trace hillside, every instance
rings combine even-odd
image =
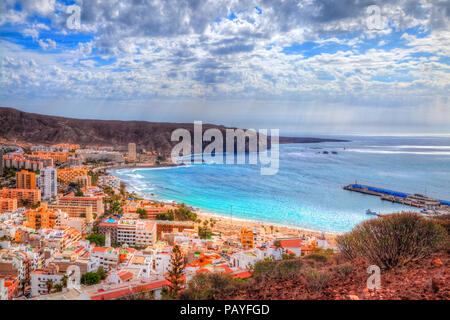
[[[193,138],[193,123],[169,123],[157,122],[78,119],[29,113],[10,108],[0,108],[0,136],[10,141],[21,141],[31,143],[52,144],[65,142],[83,145],[111,145],[125,148],[129,142],[135,142],[139,148],[144,148],[148,150],[155,150],[169,155],[172,148],[175,143],[170,140],[172,131],[179,128],[189,129]],[[310,138],[297,138],[281,137],[279,143],[303,143],[333,141],[341,141],[341,140]],[[210,124],[203,124],[203,130],[218,128],[224,135],[226,127]]]

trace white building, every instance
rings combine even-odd
[[[76,155],[77,158],[82,160],[83,162],[90,161],[105,161],[120,162],[124,162],[123,156],[118,152],[112,152],[90,149],[80,149],[75,151]]]
[[[105,176],[100,176],[98,179],[98,185],[101,186],[108,186],[112,188],[113,189],[119,189],[120,187],[120,178],[113,176],[103,175]]]
[[[91,250],[91,259],[97,259],[99,267],[101,267],[105,270],[107,271],[113,268],[116,268],[119,263],[119,250],[112,248],[96,247]]]
[[[152,272],[155,274],[159,275],[163,275],[170,270],[172,266],[171,263],[171,258],[172,248],[170,247],[165,247],[167,248],[159,249],[152,249],[144,251],[144,255],[148,256],[151,258],[151,262]]]
[[[53,288],[57,284],[62,284],[62,279],[65,274],[58,272],[58,267],[53,264],[49,264],[44,270],[35,270],[30,273],[31,293],[32,297],[33,297],[49,293],[47,283],[50,280],[52,283]]]
[[[260,257],[258,250],[247,250],[245,251],[241,251],[236,253],[231,256],[230,262],[232,267],[235,267],[243,269],[247,269],[254,265],[257,261],[264,259],[261,255]]]
[[[121,244],[125,243],[131,246],[145,247],[153,245],[156,241],[156,224],[154,223],[130,219],[121,219],[118,224],[117,229],[117,243]]]
[[[57,194],[57,170],[53,167],[46,167],[40,171],[38,182],[39,189],[41,190],[41,198],[44,200],[55,198]]]

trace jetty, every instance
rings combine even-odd
[[[342,187],[345,190],[381,197],[381,200],[388,201],[422,209],[421,213],[426,214],[450,214],[450,201],[436,199],[420,194],[411,194],[403,192],[395,191],[378,187],[355,183]]]

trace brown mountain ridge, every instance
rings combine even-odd
[[[182,128],[189,130],[193,138],[193,123],[178,123],[135,121],[78,119],[24,112],[16,109],[0,107],[0,136],[10,141],[19,141],[42,144],[71,143],[83,145],[110,145],[120,148],[125,148],[129,142],[134,142],[138,147],[148,150],[155,150],[164,154],[169,155],[173,146],[178,142],[171,142],[171,134],[175,129]],[[332,141],[345,141],[334,139],[280,137],[280,143],[308,143]],[[203,124],[203,130],[214,128],[221,130],[225,138],[225,131],[227,127],[221,125]]]

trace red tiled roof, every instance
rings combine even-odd
[[[242,279],[251,277],[253,275],[248,271],[241,271],[232,275],[232,278],[238,278]]]
[[[127,281],[133,278],[133,273],[125,271],[122,271],[118,273],[119,278],[123,281]]]
[[[285,240],[280,240],[281,247],[284,248],[301,247],[302,243],[302,239],[283,239]]]
[[[139,284],[130,289],[129,285],[127,285],[113,289],[107,291],[100,289],[96,292],[92,293],[91,300],[106,300],[115,299],[129,294],[134,293],[141,291],[148,291],[163,287],[169,285],[169,282],[166,280],[162,280],[156,282],[144,284]]]

